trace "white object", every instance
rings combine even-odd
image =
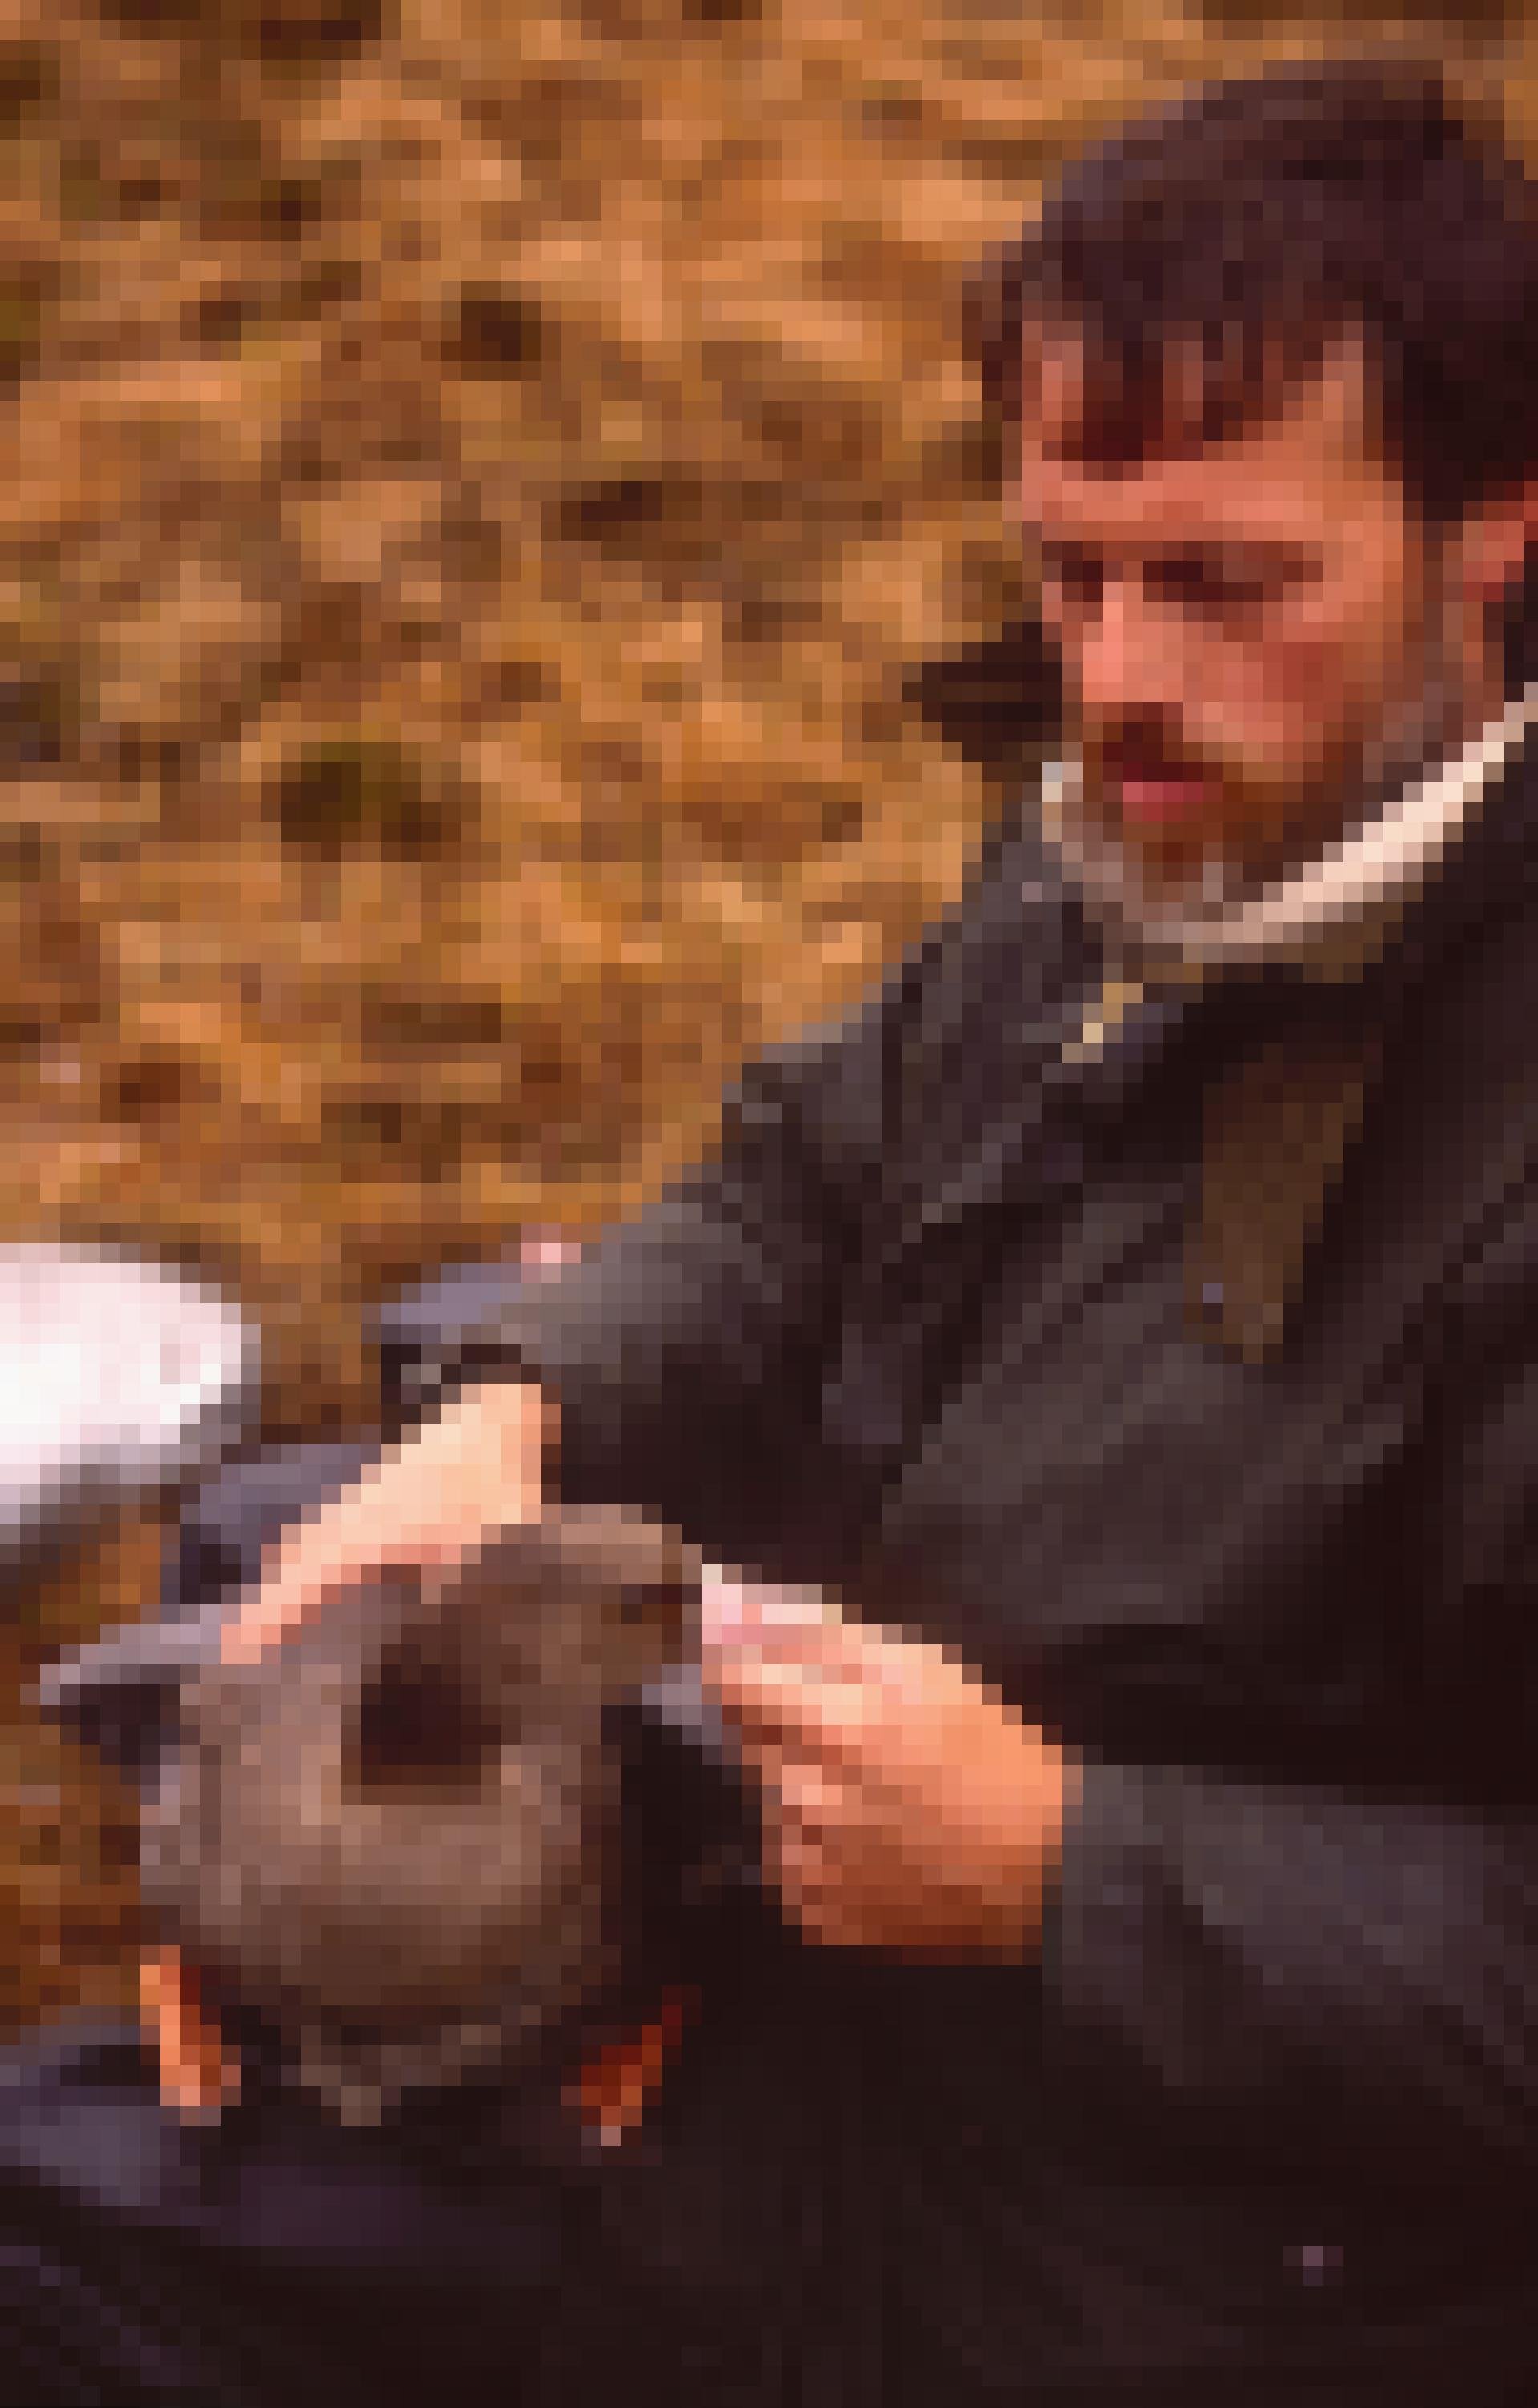
[[[121,1497],[179,1472],[218,1438],[247,1394],[256,1368],[256,1333],[235,1306],[176,1270],[107,1249],[37,1243],[0,1245],[0,1556],[67,1517],[88,1500]]]

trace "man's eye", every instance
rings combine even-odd
[[[1246,570],[1200,559],[1174,561],[1154,566],[1147,573],[1148,589],[1159,599],[1212,615],[1252,610],[1274,599],[1287,581],[1281,574],[1269,570]]]

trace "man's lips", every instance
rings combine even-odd
[[[1139,825],[1165,825],[1189,816],[1200,809],[1212,791],[1211,779],[1203,772],[1112,767],[1108,780],[1123,821]]]

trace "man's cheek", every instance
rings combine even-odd
[[[1227,643],[1212,648],[1201,680],[1189,736],[1195,749],[1231,771],[1235,783],[1262,785],[1304,775],[1320,765],[1329,748],[1322,731],[1336,720],[1335,695],[1343,674],[1339,655],[1324,645],[1303,644],[1282,651],[1272,645]]]

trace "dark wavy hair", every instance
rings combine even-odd
[[[980,264],[965,300],[970,349],[1004,427],[1018,423],[1025,347],[1033,327],[1068,329],[1086,342],[1092,369],[1080,440],[1088,456],[1133,459],[1167,445],[1167,361],[1172,342],[1190,347],[1203,367],[1198,441],[1214,440],[1264,415],[1289,380],[1317,366],[1333,340],[1360,335],[1374,368],[1379,442],[1426,523],[1445,524],[1527,479],[1538,458],[1538,220],[1532,182],[1496,122],[1452,97],[1441,68],[1388,58],[1291,64],[1203,87],[1132,123],[1076,161],[1047,194],[1039,220]]]

